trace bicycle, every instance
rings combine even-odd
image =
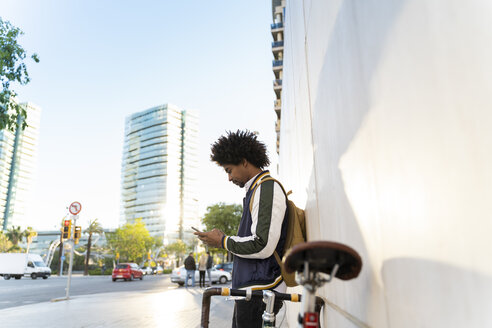
[[[335,277],[344,280],[355,279],[359,274],[362,267],[362,260],[356,251],[346,245],[334,242],[322,241],[313,241],[299,244],[293,247],[284,257],[283,262],[284,270],[289,273],[296,272],[296,281],[303,286],[302,296],[298,294],[287,294],[266,290],[261,291],[241,290],[225,288],[209,288],[204,292],[202,302],[202,316],[201,327],[208,328],[210,304],[210,297],[215,295],[243,297],[246,301],[254,297],[263,297],[266,307],[263,316],[263,327],[274,327],[275,317],[273,310],[275,299],[297,302],[301,302],[301,310],[298,317],[299,328],[308,328],[319,327],[319,314],[324,304],[324,300],[316,295],[317,289]]]

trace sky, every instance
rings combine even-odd
[[[241,203],[244,191],[228,181],[224,171],[209,160],[211,144],[228,130],[247,129],[259,132],[259,139],[266,143],[272,163],[270,169],[275,176],[277,164],[275,123],[271,43],[271,1],[261,0],[236,1],[170,0],[153,1],[95,0],[74,1],[56,0],[1,0],[0,16],[25,32],[19,42],[29,54],[37,53],[41,62],[27,61],[31,82],[25,86],[14,86],[20,102],[32,102],[41,108],[41,119],[36,181],[29,210],[29,225],[39,230],[59,229],[61,220],[67,215],[70,203],[77,201],[83,205],[79,217],[83,226],[96,217],[106,229],[118,227],[120,214],[120,187],[125,118],[129,115],[162,104],[171,103],[183,109],[197,110],[200,116],[200,155],[199,206],[201,215],[206,211],[206,207],[217,202]]]

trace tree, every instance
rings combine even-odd
[[[26,120],[27,116],[25,109],[20,106],[15,102],[16,92],[11,89],[11,83],[17,83],[24,86],[30,82],[30,78],[28,74],[26,65],[24,61],[27,55],[26,52],[21,45],[19,45],[17,40],[23,33],[20,29],[14,26],[9,21],[3,21],[0,17],[0,80],[2,87],[0,94],[0,130],[7,128],[14,132],[17,126],[23,129],[27,126]],[[30,56],[36,63],[40,61],[36,53]]]
[[[207,211],[202,221],[208,231],[216,228],[222,231],[227,235],[236,235],[242,215],[242,206],[238,204],[232,204],[218,203],[207,207]]]
[[[0,253],[4,253],[9,251],[12,247],[13,245],[12,243],[5,234],[1,231],[0,232]]]
[[[88,275],[88,269],[91,250],[92,244],[92,235],[95,234],[101,234],[103,233],[103,229],[99,222],[97,218],[89,222],[89,224],[88,228],[84,230],[84,233],[86,233],[89,235],[87,244],[85,261],[84,268],[84,275]]]
[[[158,249],[162,247],[163,245],[163,241],[162,237],[150,237],[150,239],[147,243],[147,250],[151,249],[157,252],[155,253],[158,254]]]
[[[23,236],[26,240],[27,244],[27,251],[25,252],[29,252],[29,248],[31,243],[32,243],[32,238],[37,235],[36,231],[31,227],[29,225],[23,232]]]
[[[151,244],[149,248],[147,249],[151,249],[153,252],[155,258],[159,257],[162,249],[163,243],[163,238],[161,237],[151,237]]]
[[[36,231],[31,227],[29,225],[22,233],[22,238],[25,238],[27,242],[29,240],[27,239],[34,237],[36,235]]]
[[[13,245],[14,247],[18,246],[19,242],[21,242],[24,236],[24,231],[22,231],[20,226],[14,227],[16,226],[12,226],[9,230],[8,228],[6,235]]]
[[[207,207],[207,211],[201,222],[205,225],[207,232],[215,228],[219,229],[227,235],[236,235],[242,215],[242,206],[238,204],[232,204],[218,203]],[[217,252],[224,254],[228,252],[222,249],[217,250]]]
[[[35,232],[32,227],[28,227],[24,230],[22,230],[20,226],[13,226],[8,230],[7,231],[6,236],[11,243],[12,245],[8,251],[11,252],[22,252],[22,248],[18,245],[25,237],[26,241],[27,241],[29,237],[32,237],[35,233]]]
[[[187,252],[189,248],[182,240],[179,240],[175,242],[170,244],[165,247],[165,250],[167,254],[174,254],[176,258],[176,266],[178,267],[180,264],[180,260]]]
[[[132,262],[140,262],[141,259],[154,244],[154,240],[149,233],[141,219],[137,219],[133,224],[128,223],[117,229],[114,233],[106,234],[108,244],[113,251],[119,253],[121,260],[124,260]]]

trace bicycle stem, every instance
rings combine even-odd
[[[269,290],[263,290],[263,302],[266,303],[266,307],[264,312],[262,316],[263,322],[263,327],[274,327],[275,323],[274,302],[275,304],[275,294],[273,291]]]

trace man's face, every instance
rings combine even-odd
[[[242,163],[241,163],[237,165],[227,164],[223,165],[223,167],[225,171],[228,175],[229,181],[231,181],[235,184],[242,188],[243,188],[246,182],[250,179],[247,171],[245,167]]]

